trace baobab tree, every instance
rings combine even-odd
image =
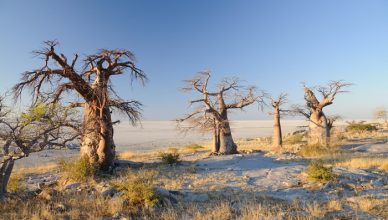
[[[83,102],[70,102],[68,107],[82,107],[84,115],[81,145],[80,147],[81,157],[88,157],[90,162],[97,165],[102,169],[106,170],[113,166],[115,155],[115,146],[113,138],[113,123],[111,118],[112,108],[127,115],[132,123],[136,123],[141,118],[141,103],[134,100],[126,101],[119,97],[113,88],[111,78],[129,72],[131,80],[139,80],[143,85],[147,78],[143,71],[136,67],[134,54],[128,50],[124,49],[119,49],[111,50],[103,49],[95,54],[89,55],[84,58],[81,65],[77,64],[79,55],[75,54],[73,59],[69,62],[68,58],[63,54],[56,51],[57,42],[53,41],[47,41],[43,50],[33,52],[44,60],[42,67],[31,71],[25,72],[20,82],[13,89],[17,98],[25,88],[31,88],[34,99],[43,94],[47,95],[47,101],[53,103],[58,103],[67,91],[71,93],[76,97]]]
[[[182,119],[177,120],[181,123],[192,120],[191,124],[198,124],[209,125],[209,129],[213,130],[214,140],[213,153],[230,154],[237,153],[237,146],[234,141],[232,135],[228,115],[228,110],[235,109],[241,109],[256,102],[262,102],[262,96],[255,95],[255,87],[242,87],[238,78],[226,78],[216,85],[216,91],[209,91],[208,84],[209,80],[211,77],[210,71],[201,71],[191,79],[186,81],[185,91],[194,91],[200,94],[201,98],[190,101],[190,105],[198,104],[197,108],[191,113]]]
[[[193,130],[202,134],[211,133],[212,133],[213,138],[213,142],[211,155],[216,154],[218,153],[220,149],[219,136],[219,129],[217,120],[212,116],[214,115],[209,114],[205,111],[204,111],[200,108],[199,108],[194,111],[183,118],[176,119],[177,125],[178,130],[182,131],[185,134]]]
[[[15,161],[27,157],[32,153],[48,149],[61,148],[74,141],[80,137],[80,124],[75,112],[52,103],[48,105],[40,103],[32,107],[26,112],[20,115],[16,115],[6,108],[0,99],[0,198],[6,194],[8,182],[12,172]]]
[[[334,123],[339,120],[341,120],[341,116],[337,115],[329,115],[331,116],[327,116],[327,125],[329,132],[329,136],[331,135],[331,131],[334,126]]]
[[[312,145],[315,144],[320,144],[327,145],[330,143],[328,142],[330,135],[330,129],[328,125],[328,121],[323,111],[324,108],[332,104],[336,96],[341,93],[348,92],[343,89],[353,84],[342,81],[330,81],[327,86],[320,86],[315,88],[304,86],[304,91],[305,95],[304,98],[306,102],[306,106],[302,107],[298,106],[294,107],[293,111],[298,113],[308,118],[309,123],[308,140],[308,144]],[[318,101],[314,91],[320,93],[322,97],[321,101]]]
[[[277,99],[271,98],[271,105],[273,108],[273,113],[271,113],[273,116],[274,123],[273,128],[273,147],[281,147],[283,142],[282,140],[282,136],[281,121],[280,122],[281,116],[281,112],[286,111],[280,108],[285,103],[287,102],[287,94],[283,93],[276,98]]]

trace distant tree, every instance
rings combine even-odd
[[[42,50],[33,52],[42,58],[44,62],[41,68],[24,73],[20,83],[14,86],[14,92],[17,98],[26,87],[31,88],[34,99],[43,94],[47,95],[47,102],[58,103],[65,93],[69,92],[73,93],[73,98],[77,97],[82,99],[84,102],[71,102],[70,107],[82,107],[84,115],[81,146],[81,157],[87,156],[91,163],[99,165],[101,169],[109,169],[113,164],[115,156],[115,146],[113,138],[113,123],[111,117],[112,108],[127,115],[132,123],[136,123],[141,117],[141,103],[135,100],[126,101],[119,97],[113,88],[111,78],[115,76],[124,74],[129,71],[131,80],[136,79],[144,83],[146,76],[142,71],[136,67],[134,54],[128,50],[122,49],[111,50],[103,49],[97,53],[85,57],[82,62],[82,68],[77,68],[78,55],[76,53],[70,63],[68,59],[64,54],[56,52],[57,41],[46,41],[46,47]]]
[[[213,131],[214,140],[213,153],[230,154],[237,153],[237,146],[233,140],[228,117],[228,110],[235,109],[241,109],[256,102],[261,103],[263,96],[256,96],[254,87],[242,87],[238,78],[226,78],[216,85],[216,91],[209,91],[208,84],[209,80],[211,77],[210,71],[201,71],[190,80],[186,80],[186,86],[184,87],[184,91],[194,91],[200,94],[201,98],[190,101],[190,105],[197,104],[197,106],[193,111],[183,118],[177,120],[178,124],[186,122],[190,124],[189,128],[194,128],[206,131]]]
[[[314,88],[304,85],[304,89],[306,105],[304,106],[294,106],[293,111],[298,114],[305,116],[309,121],[308,144],[312,145],[315,144],[320,144],[327,145],[330,135],[330,129],[328,125],[328,121],[323,111],[324,108],[332,104],[336,96],[341,93],[348,92],[343,89],[353,84],[342,81],[330,81],[327,86],[321,86]],[[321,101],[318,101],[314,91],[320,93],[322,97]]]
[[[16,115],[12,112],[4,105],[3,98],[0,98],[0,198],[6,194],[8,182],[12,172],[15,161],[27,157],[32,153],[41,151],[46,149],[61,148],[74,141],[80,137],[80,124],[75,112],[54,104],[49,104],[37,103],[27,111],[20,115]]]
[[[329,115],[331,116],[326,116],[327,120],[327,127],[329,131],[329,136],[331,135],[331,131],[334,126],[334,123],[337,121],[342,119],[342,117],[338,115]]]
[[[275,99],[271,97],[271,104],[273,108],[273,114],[272,112],[274,122],[273,129],[273,146],[276,147],[281,147],[283,143],[282,137],[281,120],[281,112],[285,111],[282,109],[281,108],[282,105],[287,102],[287,94],[283,93],[280,95]]]
[[[383,120],[385,124],[387,124],[388,112],[384,107],[379,107],[375,110],[374,114],[374,118],[377,120]]]

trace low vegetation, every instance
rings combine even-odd
[[[182,148],[186,151],[193,152],[193,153],[203,151],[205,148],[202,146],[198,144],[188,144],[190,145],[186,145]]]
[[[304,134],[293,134],[295,135],[291,135],[286,138],[285,143],[288,144],[292,145],[297,144],[298,144],[302,143],[304,138]]]
[[[85,156],[86,157],[81,157],[80,159],[72,161],[60,160],[58,164],[59,169],[62,173],[62,177],[66,179],[69,179],[75,181],[79,181],[84,182],[90,180],[90,179],[95,177],[96,174],[98,169],[95,165],[89,163],[89,159]]]
[[[180,155],[177,150],[173,150],[170,152],[161,152],[159,156],[163,163],[169,165],[175,165],[180,163],[181,162],[180,157]]]
[[[328,156],[333,155],[340,154],[344,151],[342,151],[336,147],[328,147],[318,144],[314,144],[316,145],[302,145],[297,153],[298,153],[298,155],[309,158],[316,158]]]
[[[350,168],[361,169],[378,169],[386,171],[388,171],[388,158],[386,157],[359,157],[357,158],[353,158],[340,162],[337,163],[336,166],[346,167]]]
[[[127,201],[130,206],[139,207],[148,207],[148,208],[152,207],[158,203],[158,198],[157,194],[154,189],[154,181],[156,174],[155,172],[143,170],[137,171],[132,171],[130,170],[124,180],[117,182],[112,183],[118,190],[122,192],[122,197]]]
[[[18,193],[26,191],[27,189],[26,185],[24,183],[24,177],[22,174],[14,173],[11,176],[7,186],[7,191],[10,192]]]
[[[366,123],[362,121],[358,122],[354,121],[350,122],[348,122],[348,124],[346,128],[346,131],[349,132],[357,133],[368,132],[376,131],[377,129],[377,127],[376,126],[369,123]]]
[[[329,181],[334,180],[336,176],[334,174],[332,171],[332,169],[324,166],[322,162],[322,161],[317,160],[310,163],[306,171],[309,180],[314,182],[321,181]]]

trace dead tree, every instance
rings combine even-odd
[[[281,107],[286,101],[287,103],[287,94],[283,93],[276,99],[271,98],[271,104],[273,108],[273,114],[272,112],[274,122],[273,129],[273,147],[281,147],[283,142],[282,139],[281,119],[281,112],[285,110],[280,109],[282,108]]]
[[[33,106],[28,112],[18,116],[12,115],[12,112],[6,110],[1,101],[0,104],[0,197],[6,195],[7,185],[12,172],[15,161],[27,157],[32,153],[41,151],[46,149],[61,148],[74,141],[81,136],[79,128],[81,126],[78,119],[74,117],[74,113],[68,109],[58,107],[53,105],[49,106],[41,104]]]
[[[322,86],[315,88],[308,87],[304,84],[304,89],[306,105],[305,107],[295,107],[294,111],[308,118],[309,123],[308,140],[308,144],[312,145],[317,144],[327,145],[329,144],[328,140],[330,136],[330,130],[328,126],[328,121],[323,111],[324,107],[331,105],[338,94],[346,92],[343,88],[353,85],[342,81],[330,81],[326,87]],[[321,101],[318,101],[314,91],[320,93],[322,97]]]
[[[186,81],[185,91],[194,91],[200,94],[201,98],[190,101],[190,105],[199,104],[195,111],[178,120],[179,123],[192,120],[191,124],[209,125],[209,130],[213,130],[214,142],[213,153],[230,154],[237,153],[237,147],[233,139],[228,116],[228,110],[235,109],[241,109],[256,102],[262,102],[262,96],[255,96],[255,87],[245,87],[241,86],[239,81],[237,78],[225,79],[220,82],[216,87],[216,91],[209,91],[208,83],[211,76],[210,71],[203,71],[195,75],[193,79]]]
[[[144,83],[146,79],[146,75],[141,70],[136,67],[133,53],[124,49],[109,50],[103,49],[97,53],[85,57],[82,62],[82,67],[77,63],[79,55],[75,54],[73,59],[70,62],[65,55],[56,51],[57,42],[53,41],[47,41],[45,49],[34,52],[44,60],[43,67],[35,70],[24,73],[20,83],[16,84],[13,91],[18,98],[23,90],[27,87],[32,89],[32,94],[35,98],[41,94],[48,94],[48,101],[54,103],[58,103],[66,92],[71,92],[76,94],[70,97],[76,97],[82,99],[82,102],[71,102],[69,107],[82,107],[84,115],[81,148],[81,157],[86,156],[89,158],[90,162],[98,165],[103,169],[109,169],[113,164],[115,156],[115,146],[113,138],[113,123],[111,117],[111,110],[115,109],[127,115],[132,123],[136,123],[141,118],[141,103],[134,100],[130,101],[126,101],[120,98],[114,90],[111,83],[111,77],[124,74],[129,71],[130,73],[131,82],[135,79]]]

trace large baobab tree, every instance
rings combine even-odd
[[[75,112],[71,110],[62,107],[55,104],[37,104],[21,115],[17,115],[6,109],[1,99],[0,101],[0,198],[6,194],[7,185],[12,172],[15,161],[27,157],[32,153],[48,149],[61,148],[74,141],[80,137],[80,124]]]
[[[294,111],[303,115],[309,120],[308,144],[312,145],[314,144],[318,144],[329,145],[328,141],[330,136],[330,129],[328,125],[328,121],[323,111],[324,108],[332,104],[335,98],[339,94],[347,91],[343,89],[353,84],[342,81],[330,81],[327,86],[321,86],[314,88],[308,87],[304,84],[304,89],[306,105],[305,107],[295,107]],[[322,98],[319,102],[314,92],[321,94]]]
[[[95,54],[87,56],[83,59],[81,64],[77,64],[78,56],[76,53],[70,62],[65,55],[56,51],[57,42],[53,41],[47,41],[43,50],[34,52],[43,59],[43,66],[38,69],[24,73],[20,83],[14,86],[14,91],[17,97],[19,96],[26,87],[32,88],[32,93],[35,98],[44,93],[48,98],[47,102],[58,103],[67,91],[77,94],[69,97],[76,97],[83,102],[70,102],[69,107],[82,107],[84,115],[81,146],[81,157],[87,156],[91,163],[99,165],[101,169],[109,169],[113,164],[115,156],[115,146],[113,138],[113,123],[111,117],[112,109],[115,109],[127,115],[133,124],[141,118],[141,103],[137,101],[126,101],[119,97],[113,88],[111,78],[129,72],[131,80],[140,80],[143,84],[146,79],[146,76],[141,69],[136,68],[134,54],[126,49],[119,49],[111,50],[103,49]]]
[[[256,102],[262,102],[262,96],[255,95],[255,87],[243,87],[237,78],[227,78],[221,81],[216,87],[215,91],[209,91],[208,83],[211,76],[210,71],[203,71],[195,75],[194,78],[186,81],[185,91],[194,91],[200,94],[200,98],[195,100],[190,101],[190,104],[198,104],[197,108],[191,113],[177,122],[182,123],[188,120],[193,126],[191,127],[200,127],[209,126],[208,129],[213,130],[214,140],[213,153],[230,154],[237,153],[237,147],[232,136],[228,115],[228,110],[235,109],[241,109]]]
[[[283,143],[282,138],[281,119],[281,112],[285,111],[281,109],[281,106],[285,103],[287,102],[287,94],[283,93],[276,98],[277,99],[271,98],[271,105],[273,108],[273,113],[271,113],[273,116],[274,123],[273,128],[273,146],[276,147],[281,147]]]

